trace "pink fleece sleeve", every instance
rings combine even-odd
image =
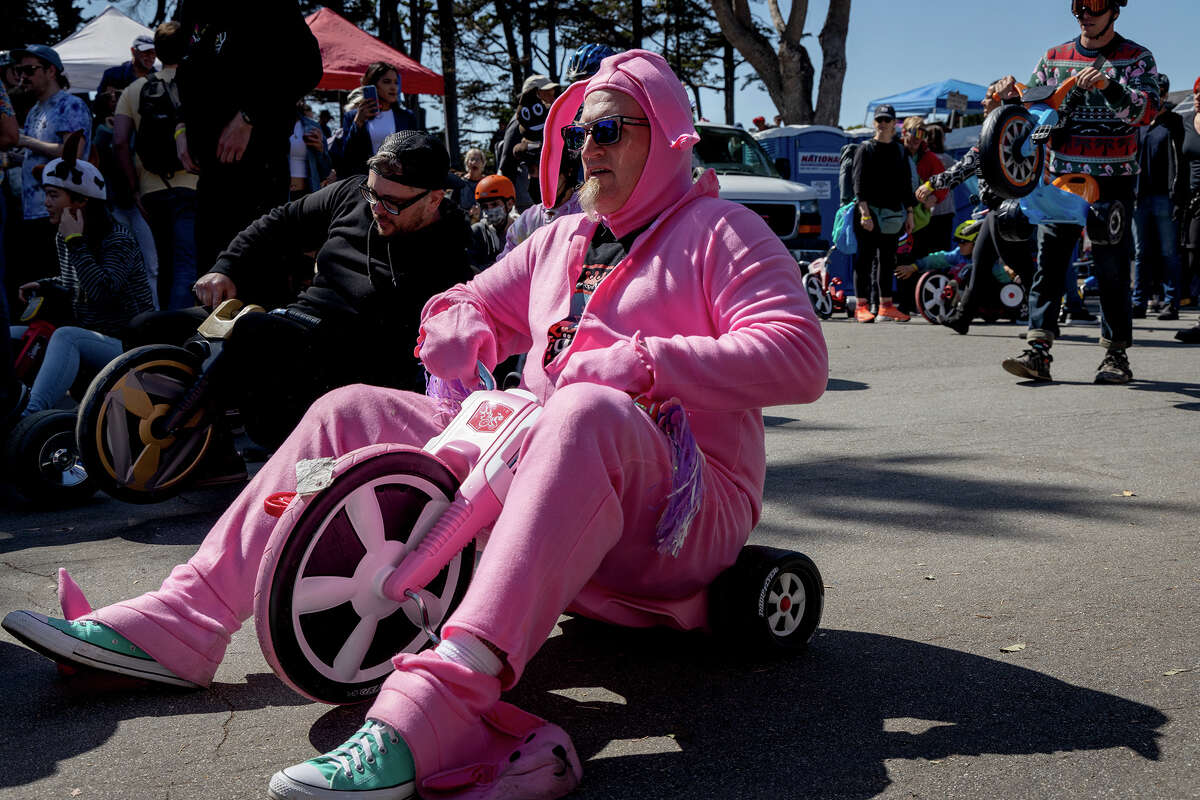
[[[490,349],[483,347],[497,362],[515,353],[526,352],[532,343],[529,331],[528,312],[533,261],[531,244],[542,239],[535,234],[466,284],[460,284],[431,298],[422,309],[421,327],[429,334],[436,330],[443,336],[457,334],[477,341],[490,339]],[[427,335],[422,350],[430,346],[439,347]],[[441,322],[453,320],[453,325],[443,332]],[[441,321],[435,320],[440,315],[446,315]]]
[[[723,411],[812,402],[824,392],[828,376],[828,356],[820,325],[804,290],[798,265],[777,239],[759,234],[765,228],[757,218],[744,225],[745,212],[738,211],[716,221],[707,251],[696,255],[710,301],[718,336],[645,337],[655,381],[650,396],[662,400],[677,396],[688,410]]]

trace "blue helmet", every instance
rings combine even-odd
[[[603,59],[619,52],[613,48],[602,44],[585,44],[576,51],[569,61],[565,75],[565,82],[570,83],[589,78],[597,72]]]

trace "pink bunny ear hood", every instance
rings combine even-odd
[[[620,210],[603,218],[603,223],[619,237],[644,226],[662,211],[677,202],[691,188],[691,148],[699,139],[694,127],[691,107],[685,89],[661,55],[644,50],[629,50],[604,59],[598,72],[588,81],[574,83],[556,100],[547,117],[545,143],[541,155],[540,172],[541,190],[544,201],[552,203],[556,195],[559,167],[564,144],[558,130],[572,121],[587,95],[601,89],[620,91],[634,98],[651,122],[651,145],[642,174],[630,198]]]

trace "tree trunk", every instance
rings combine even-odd
[[[515,98],[519,96],[524,77],[521,70],[521,61],[513,25],[513,18],[512,7],[504,0],[494,0],[497,16],[500,21],[507,51],[510,68],[510,77],[512,84],[512,97]]]
[[[642,47],[642,40],[644,35],[643,24],[643,13],[642,0],[632,0],[631,4],[632,34],[631,49],[637,49]]]
[[[724,98],[725,124],[730,125],[735,125],[735,68],[734,47],[726,40],[723,49]]]
[[[421,63],[426,30],[426,5],[425,0],[409,0],[410,47],[408,54],[414,61]],[[424,128],[424,115],[419,103],[419,96],[415,94],[405,94],[405,106],[417,114],[420,122],[420,127]]]
[[[529,2],[522,1],[517,4],[520,11],[518,20],[521,39],[521,57],[522,79],[534,74],[533,61],[533,36],[530,6]]]
[[[52,0],[51,5],[55,13],[56,29],[59,39],[63,39],[75,32],[82,20],[81,10],[76,7],[74,0]]]
[[[545,7],[547,30],[547,55],[549,76],[553,82],[557,83],[559,79],[556,30],[557,26],[557,11],[556,0],[546,0]]]
[[[454,0],[437,0],[438,23],[444,88],[445,142],[453,166],[460,163],[459,147],[457,88],[455,49],[456,24],[454,17]]]
[[[820,90],[815,110],[813,100],[815,68],[805,47],[801,44],[808,2],[793,0],[788,20],[784,21],[775,1],[769,1],[772,19],[780,40],[777,47],[756,27],[751,17],[748,0],[709,0],[722,31],[728,40],[745,58],[757,72],[786,124],[807,124],[814,123],[836,125],[840,112],[841,92],[846,70],[845,41],[848,30],[851,0],[830,0],[826,21],[819,38],[823,53],[823,60]]]

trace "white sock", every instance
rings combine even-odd
[[[455,629],[435,647],[435,653],[445,660],[459,664],[480,673],[497,678],[503,667],[503,663],[493,651],[472,633]]]

